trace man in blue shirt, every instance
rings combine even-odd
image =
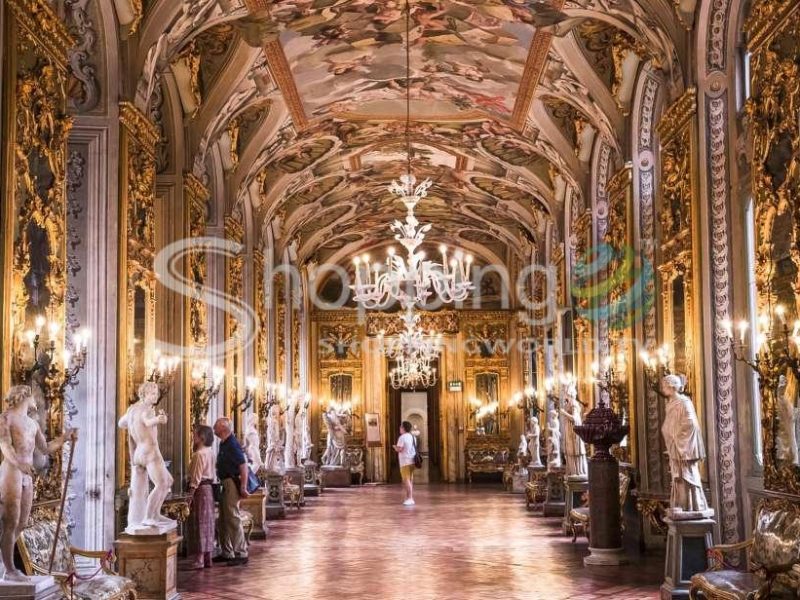
[[[221,440],[217,457],[216,470],[223,489],[220,511],[219,536],[222,555],[215,560],[227,562],[231,566],[245,565],[248,561],[248,550],[243,528],[239,505],[240,499],[250,496],[247,491],[248,471],[247,461],[241,446],[233,433],[230,419],[222,417],[214,423],[214,433]]]

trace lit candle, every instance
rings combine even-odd
[[[725,332],[726,336],[730,339],[734,338],[733,337],[733,324],[731,320],[726,318],[721,321],[721,326]]]
[[[71,355],[70,351],[66,350],[63,353],[63,363],[65,368],[68,368],[71,360],[72,355]]]
[[[36,336],[36,332],[33,330],[28,330],[25,332],[26,340],[27,338],[29,344],[33,347]]]
[[[35,322],[36,334],[40,334],[43,328],[46,323],[46,320],[44,316],[40,315],[36,317]]]
[[[758,324],[759,330],[763,332],[768,330],[770,321],[769,317],[765,314],[761,314],[758,318]]]
[[[225,369],[216,365],[213,369],[213,379],[215,384],[221,383],[225,375]]]
[[[776,310],[775,311],[779,318],[781,322],[781,323],[785,325],[786,321],[785,312],[785,307],[781,304],[780,304],[776,306]]]
[[[591,370],[593,374],[593,375],[597,375],[599,371],[599,364],[596,360],[591,363]]]
[[[60,328],[59,324],[55,321],[51,321],[48,325],[48,330],[49,336],[52,342],[54,337],[55,338]]]
[[[745,320],[739,321],[738,327],[740,334],[740,343],[744,345],[746,333],[749,327],[749,323]]]
[[[258,378],[253,376],[251,376],[246,378],[245,386],[246,386],[247,391],[251,392],[254,391],[257,386],[258,382]]]

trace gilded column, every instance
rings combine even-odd
[[[225,263],[226,312],[225,319],[225,382],[224,413],[233,419],[235,432],[241,435],[243,426],[241,409],[236,406],[244,393],[244,355],[243,348],[245,331],[240,320],[236,316],[241,314],[241,304],[243,300],[243,280],[244,258],[243,250],[244,231],[241,219],[237,216],[226,216],[225,221],[225,239],[238,245],[240,249],[235,256],[227,256]]]

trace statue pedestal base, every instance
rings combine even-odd
[[[563,517],[565,508],[564,485],[563,486],[564,469],[557,469],[553,468],[547,472],[546,481],[546,498],[543,507],[543,516],[547,517],[556,516]]]
[[[246,511],[252,515],[253,527],[250,535],[250,539],[265,539],[267,535],[267,529],[264,525],[263,512],[264,494],[264,490],[259,490],[247,498],[240,501],[240,505],[241,509]]]
[[[305,482],[305,469],[302,467],[296,467],[286,469],[286,475],[289,479],[290,483],[298,486],[300,494],[300,501],[299,499],[300,506],[305,506],[304,490]]]
[[[708,570],[707,550],[713,545],[713,528],[715,524],[714,519],[680,520],[674,520],[667,517],[665,521],[668,527],[667,550],[665,564],[665,579],[660,589],[661,599],[666,600],[689,597],[690,580],[693,575]]]
[[[511,485],[511,493],[518,494],[524,494],[526,490],[526,485],[529,480],[528,468],[522,467],[515,472],[512,476]]]
[[[584,557],[584,566],[615,566],[627,564],[628,560],[622,547],[618,548],[594,548],[589,546],[590,555]]]
[[[317,464],[312,461],[305,461],[303,466],[304,470],[304,496],[319,496],[321,492],[320,486],[318,485],[317,474]]]
[[[29,600],[57,600],[62,598],[62,592],[52,576],[34,576],[29,578],[29,582],[0,581],[0,599]]]
[[[265,495],[263,503],[263,521],[279,519],[285,517],[284,489],[283,488],[283,475],[277,474],[268,474],[265,486]]]
[[[567,476],[564,480],[565,492],[565,502],[562,525],[562,530],[565,535],[569,534],[570,528],[569,516],[572,509],[583,505],[583,496],[589,489],[588,478],[582,477]]]
[[[350,471],[347,467],[333,466],[323,466],[321,469],[323,487],[339,488],[344,487],[350,487],[351,483],[351,478]]]
[[[137,597],[141,600],[174,600],[180,597],[177,591],[177,550],[182,537],[174,530],[160,535],[135,535],[123,534],[114,542],[118,561],[119,574],[136,582]]]

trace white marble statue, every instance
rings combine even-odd
[[[558,413],[555,409],[551,409],[548,414],[547,446],[548,468],[562,468],[561,447],[561,434]]]
[[[159,388],[155,382],[144,382],[138,389],[139,400],[130,406],[118,423],[119,428],[128,430],[128,444],[131,462],[131,478],[129,490],[128,522],[126,532],[130,534],[151,534],[154,529],[161,533],[177,527],[176,521],[161,515],[161,508],[172,487],[173,479],[167,468],[159,447],[157,426],[167,424],[167,417],[162,409],[157,415],[154,408],[159,396]],[[154,487],[150,491],[150,480]]]
[[[531,456],[529,467],[542,467],[544,466],[541,461],[540,442],[541,434],[541,428],[537,417],[533,415],[529,418],[527,431],[526,435],[528,448]]]
[[[35,417],[36,403],[29,386],[18,385],[10,388],[5,400],[6,409],[0,416],[0,448],[3,458],[0,468],[0,555],[2,559],[2,581],[25,582],[30,580],[14,566],[14,550],[16,541],[28,521],[32,506],[34,490],[33,477],[34,473],[33,460],[34,450],[44,454],[52,454],[59,450],[68,439],[74,442],[77,438],[77,430],[71,429],[48,444],[36,418],[29,417],[29,412]]]
[[[322,462],[323,466],[336,467],[342,467],[345,465],[346,453],[346,427],[342,422],[341,418],[332,406],[322,415],[327,429],[327,439],[326,450],[322,457]]]
[[[575,426],[581,425],[583,416],[582,406],[577,397],[577,391],[574,384],[570,384],[566,393],[566,406],[560,410],[565,419],[565,428],[563,433],[564,449],[566,460],[566,476],[577,479],[588,479],[588,468],[586,446],[575,431]]]
[[[285,432],[284,465],[288,469],[293,469],[297,467],[296,452],[295,420],[298,407],[298,399],[293,393],[288,399],[284,422]]]
[[[268,410],[267,423],[267,445],[265,463],[266,472],[284,474],[283,448],[281,426],[281,412],[279,403],[273,403]]]
[[[705,450],[701,431],[693,403],[690,398],[681,393],[683,389],[683,379],[677,375],[667,375],[661,379],[661,391],[666,399],[665,419],[662,428],[671,475],[671,496],[668,516],[676,520],[685,520],[711,517],[715,512],[709,507],[703,490],[698,461],[705,459]]]
[[[518,447],[517,456],[518,460],[521,465],[526,464],[526,461],[528,453],[528,446],[527,439],[525,434],[520,434],[520,442]]]
[[[295,440],[297,464],[302,465],[311,458],[311,450],[313,447],[311,440],[311,435],[309,417],[308,402],[306,401],[298,406],[295,418]]]
[[[265,466],[261,455],[261,436],[258,427],[258,419],[256,415],[252,413],[248,413],[245,417],[244,444],[244,450],[255,474]]]

